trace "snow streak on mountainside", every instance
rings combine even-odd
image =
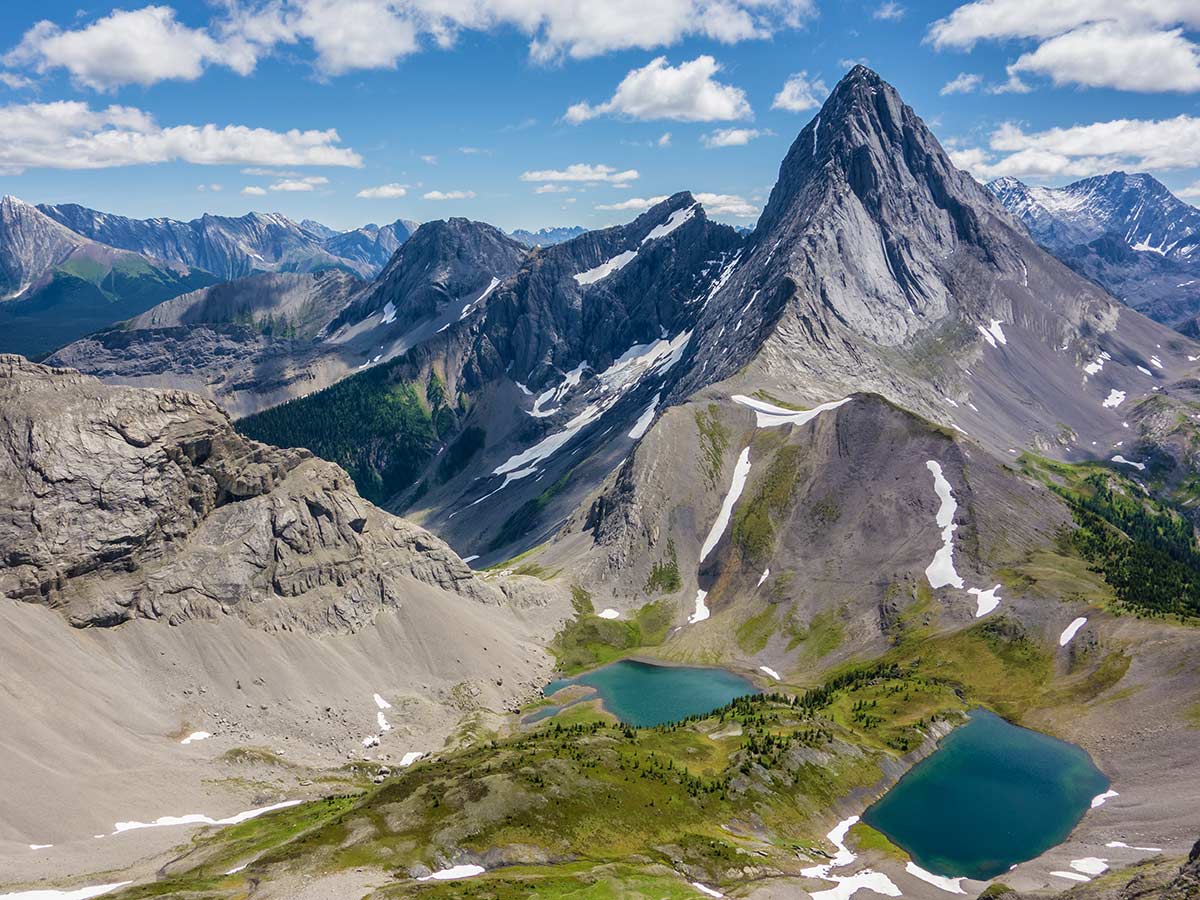
[[[1150,175],[1115,172],[1082,180],[1058,189],[1027,185],[1013,178],[996,179],[987,185],[1005,207],[1025,225],[1036,240],[1079,273],[1099,283],[1120,300],[1146,314],[1195,336],[1198,332],[1194,318],[1200,310],[1200,210],[1176,198],[1167,188]]]

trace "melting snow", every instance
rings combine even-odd
[[[203,731],[196,731],[183,738],[180,742],[181,745],[185,745],[210,738],[212,736],[211,733]]]
[[[702,893],[710,897],[717,898],[723,898],[725,895],[714,889],[706,886],[698,882],[691,882],[692,886]]]
[[[1143,373],[1148,376],[1153,377],[1153,373],[1145,367],[1141,365],[1137,365],[1137,369]]]
[[[405,768],[411,765],[424,756],[424,753],[419,751],[411,751],[405,753],[399,764],[399,768]]]
[[[381,732],[386,732],[391,730],[390,724],[387,720],[382,710],[377,713],[377,725]]]
[[[926,570],[927,578],[932,588],[936,589],[948,585],[962,589],[963,581],[954,568],[953,557],[953,533],[956,528],[953,520],[957,507],[950,484],[944,477],[941,465],[935,461],[931,460],[926,463],[927,469],[933,474],[936,492],[941,502],[936,518],[936,522],[942,531],[943,544]]]
[[[698,590],[695,599],[695,611],[689,616],[688,620],[689,624],[694,624],[705,620],[709,618],[710,612],[705,603],[707,592],[703,590]]]
[[[1104,362],[1112,358],[1106,351],[1101,351],[1094,361],[1084,366],[1085,372],[1090,375],[1094,375],[1103,369]]]
[[[388,301],[383,310],[381,319],[378,324],[381,325],[388,324],[394,322],[396,317],[396,307],[392,301]]]
[[[1081,882],[1089,882],[1091,879],[1086,876],[1075,872],[1059,871],[1051,871],[1050,875],[1065,879]]]
[[[374,702],[379,710],[391,709],[391,704],[376,692],[373,696]]]
[[[828,863],[804,869],[800,873],[806,877],[836,882],[836,887],[824,891],[810,892],[811,900],[848,900],[861,888],[892,897],[900,897],[902,893],[886,874],[867,869],[849,876],[833,875],[832,870],[845,867],[855,861],[856,857],[845,845],[844,841],[850,828],[859,820],[859,816],[853,816],[839,823],[826,837],[837,847],[837,851]]]
[[[761,671],[768,675],[777,681],[781,681],[781,677],[776,670],[764,665],[758,667]]]
[[[1139,851],[1155,853],[1163,852],[1163,848],[1155,847],[1132,846],[1122,841],[1111,841],[1105,845],[1110,848],[1116,848],[1131,849]]]
[[[993,347],[997,347],[998,344],[1003,345],[1007,345],[1007,340],[1001,327],[1004,323],[1000,320],[996,319],[992,319],[988,327],[981,325],[977,325],[977,328],[983,336],[986,341]]]
[[[1097,808],[1105,804],[1108,799],[1119,796],[1118,792],[1111,789],[1094,797],[1091,801],[1090,806],[1093,809]]]
[[[764,571],[760,577],[756,585],[756,588],[759,587],[766,581],[770,574],[770,570],[768,566]]]
[[[244,863],[229,870],[224,873],[226,875],[232,875],[242,871],[250,864],[248,863]]]
[[[987,590],[983,590],[976,588],[969,589],[968,593],[976,596],[977,600],[977,609],[974,617],[979,618],[991,612],[997,608],[1001,602],[1001,598],[997,595],[1002,586],[998,584],[992,588]]]
[[[1108,397],[1104,400],[1102,405],[1107,408],[1114,408],[1120,405],[1126,398],[1126,392],[1115,389],[1111,389]]]
[[[739,498],[744,488],[751,466],[749,455],[749,447],[745,447],[739,456],[734,471],[731,486],[724,500],[716,520],[710,530],[702,546],[698,562],[703,562],[716,546],[728,525],[734,505]]]
[[[451,880],[476,876],[487,871],[481,866],[470,864],[458,865],[431,873],[430,875],[421,877],[417,879],[419,881],[438,880]]]
[[[181,816],[165,816],[148,823],[132,821],[115,823],[113,834],[140,829],[196,824],[209,825],[236,825],[274,811],[299,805],[303,800],[291,800],[242,812],[222,819],[214,819],[202,814],[188,814]]]
[[[643,245],[651,241],[668,235],[694,216],[699,204],[695,202],[692,206],[672,212],[669,218],[664,222],[656,226],[644,237],[641,243]]]
[[[70,890],[60,890],[44,889],[11,893],[0,895],[0,900],[86,900],[104,894],[133,883],[130,880],[106,885],[100,885]]]
[[[935,874],[923,869],[910,860],[906,865],[906,870],[909,874],[946,892],[958,894],[966,894],[961,885],[964,877],[952,878]]]
[[[600,619],[617,619],[619,616],[619,612],[612,608],[607,608],[597,614]]]
[[[653,420],[662,393],[657,393],[638,419],[628,434],[631,439],[638,440],[647,432]]]
[[[1112,457],[1111,461],[1121,464],[1129,465],[1129,466],[1134,467],[1141,471],[1145,470],[1145,464],[1143,463],[1129,460],[1119,454]]]
[[[580,285],[588,285],[600,280],[612,273],[618,271],[630,263],[637,255],[637,250],[626,250],[596,267],[573,276]]]
[[[48,849],[53,847],[53,844],[29,844],[29,849],[32,850]]]
[[[1078,617],[1071,622],[1060,635],[1059,642],[1060,647],[1066,646],[1075,636],[1080,629],[1087,621],[1087,617]]]
[[[1101,874],[1108,869],[1107,860],[1094,857],[1086,857],[1081,859],[1073,860],[1070,863],[1070,867],[1075,870],[1082,873],[1095,876]]]
[[[1158,356],[1154,354],[1150,360],[1151,364],[1156,368],[1161,369],[1163,368],[1163,364]]]
[[[758,427],[774,427],[786,424],[803,425],[821,413],[837,408],[848,402],[850,398],[824,403],[809,410],[800,411],[788,410],[767,402],[743,395],[733,395],[733,401],[756,411],[756,423]]]

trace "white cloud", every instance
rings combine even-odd
[[[939,92],[943,96],[955,94],[966,94],[975,92],[980,86],[982,79],[980,75],[972,73],[961,73],[944,85]]]
[[[438,165],[438,157],[435,155],[429,154],[427,155],[423,155],[419,158],[428,165]]]
[[[223,65],[243,74],[252,71],[259,59],[281,45],[310,45],[318,71],[332,76],[353,70],[394,68],[401,59],[428,46],[451,48],[463,31],[485,32],[511,28],[529,37],[529,54],[537,62],[589,58],[615,51],[670,46],[692,36],[728,43],[769,38],[783,30],[800,28],[815,12],[814,0],[608,0],[410,0],[220,0],[213,4],[223,12],[202,28],[181,24],[170,6],[152,5],[135,10],[121,10],[74,28],[41,21],[27,32],[10,64],[31,66],[41,71],[64,67],[79,81],[102,90],[127,83],[150,84],[167,79],[195,79],[210,65]]]
[[[1052,0],[1035,4],[1022,0],[976,0],[958,7],[949,16],[932,23],[926,39],[936,47],[968,49],[983,40],[1034,40],[1039,46],[1023,54],[1008,69],[1010,80],[1002,92],[1021,92],[1028,87],[1018,76],[1022,73],[1048,76],[1056,85],[1071,84],[1145,92],[1200,90],[1200,47],[1183,33],[1200,27],[1200,5],[1193,0]]]
[[[77,82],[99,90],[105,90],[128,84],[148,85],[170,79],[195,80],[211,64],[224,65],[244,75],[254,70],[258,52],[243,40],[217,41],[206,29],[193,29],[177,21],[174,9],[167,6],[148,6],[137,10],[118,10],[77,30],[64,30],[48,20],[40,21],[27,31],[18,45],[3,58],[8,66],[30,66],[40,73],[63,67]]]
[[[265,196],[267,193],[266,189],[256,186],[247,186],[242,189],[241,194],[248,196]]]
[[[357,192],[356,197],[367,199],[397,199],[406,196],[408,187],[407,185],[396,183],[390,183],[382,185],[366,188]]]
[[[663,148],[670,146],[672,139],[672,135],[669,131],[663,133],[656,141],[657,146]]]
[[[328,178],[321,176],[311,176],[297,179],[286,179],[272,184],[268,189],[273,192],[312,192],[316,186],[327,184]]]
[[[769,130],[765,130],[742,128],[729,128],[717,130],[701,136],[700,140],[705,147],[714,148],[737,146],[742,146],[759,137],[774,134]]]
[[[131,107],[113,105],[94,109],[84,101],[57,101],[49,103],[11,104],[0,107],[0,172],[15,173],[31,168],[90,169],[179,161],[207,165],[286,165],[361,166],[361,157],[351,149],[338,146],[340,139],[336,130],[280,131],[236,125],[181,125],[162,127],[147,112]]]
[[[631,198],[611,204],[600,204],[596,206],[596,210],[611,211],[644,211],[667,199],[667,194],[655,197],[645,198]]]
[[[444,191],[435,190],[423,194],[424,199],[429,200],[438,201],[472,199],[476,196],[475,192],[468,190],[458,190]]]
[[[717,216],[729,216],[737,218],[756,218],[759,214],[759,208],[755,205],[741,196],[735,195],[699,192],[694,195],[709,214]]]
[[[904,7],[893,0],[887,0],[871,13],[874,19],[887,21],[896,21],[902,19],[906,11]]]
[[[626,184],[639,178],[639,171],[632,169],[619,171],[612,166],[601,164],[592,164],[576,163],[559,170],[552,169],[527,171],[521,174],[520,180],[527,182],[572,182]]]
[[[1181,115],[1170,119],[1154,120],[1124,119],[1032,132],[1010,123],[1003,124],[990,135],[987,147],[965,147],[951,154],[956,164],[969,170],[979,178],[986,179],[1007,175],[1024,178],[1082,177],[1120,169],[1161,171],[1200,167],[1200,117]]]
[[[806,70],[790,76],[774,98],[771,108],[794,112],[800,112],[819,107],[830,91],[821,79],[809,80]]]
[[[567,193],[570,189],[564,185],[544,184],[535,188],[534,194]]]
[[[1193,199],[1200,198],[1200,181],[1197,181],[1190,185],[1174,192],[1179,197],[1185,199]]]
[[[565,119],[574,125],[601,115],[618,115],[641,120],[665,119],[679,121],[717,121],[750,118],[752,113],[744,91],[736,87],[719,83],[712,78],[722,68],[712,56],[703,55],[674,67],[670,66],[664,57],[657,57],[645,66],[628,72],[608,101],[595,105],[584,102],[574,104],[566,111]]]
[[[0,72],[0,83],[13,90],[19,90],[32,86],[33,82],[30,78],[13,72]]]
[[[200,184],[195,187],[198,192],[219,192],[223,189],[223,185],[216,183],[210,184]]]
[[[468,155],[490,155],[491,151],[485,148],[470,146],[463,146],[458,148],[458,150],[461,154]]]
[[[1143,30],[1112,22],[1100,22],[1083,26],[1044,42],[1032,52],[1023,55],[1008,68],[1011,74],[1025,73],[1049,76],[1056,85],[1075,84],[1090,87],[1108,87],[1131,91],[1146,92],[1172,91],[1187,92],[1200,90],[1200,46],[1184,37],[1181,28],[1164,31]]]

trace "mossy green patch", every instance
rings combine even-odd
[[[707,408],[695,411],[695,419],[698,430],[702,472],[710,488],[716,488],[724,465],[724,455],[729,443],[729,432],[720,421],[720,407],[711,403]]]

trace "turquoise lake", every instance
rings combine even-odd
[[[656,665],[630,660],[623,660],[572,678],[552,681],[543,691],[547,697],[570,685],[582,685],[594,688],[606,709],[624,723],[639,727],[649,727],[679,720],[690,715],[707,713],[724,706],[736,697],[759,692],[752,682],[729,671],[713,668]],[[561,707],[548,707],[527,718],[526,722],[534,722],[555,714]]]
[[[917,864],[936,874],[986,880],[1063,842],[1088,809],[1093,798],[1107,790],[1110,783],[1081,748],[1040,733],[1016,726],[987,711],[975,710],[968,721],[942,740],[937,751],[912,769],[886,795],[864,813],[863,820],[908,852]]]

